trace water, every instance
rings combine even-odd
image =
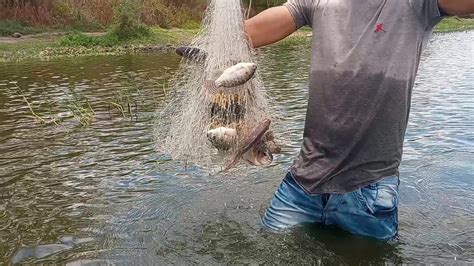
[[[286,234],[269,234],[260,230],[259,219],[299,148],[304,121],[309,57],[307,44],[297,48],[280,45],[260,51],[261,73],[269,92],[283,115],[280,131],[287,131],[288,142],[269,168],[249,168],[239,176],[210,176],[196,166],[179,161],[170,161],[168,156],[156,152],[153,141],[154,111],[163,108],[165,95],[171,93],[163,89],[178,67],[180,58],[172,54],[60,59],[47,62],[30,61],[0,65],[0,228],[0,264],[12,262],[48,263],[133,264],[195,263],[206,264],[231,263],[353,264],[360,263],[474,263],[474,129],[474,65],[472,60],[474,32],[435,35],[424,56],[414,92],[411,118],[406,138],[401,176],[400,239],[393,243],[380,243],[337,231],[313,227]],[[89,127],[82,127],[61,103],[68,98],[72,87],[89,101],[96,114]],[[60,113],[64,120],[58,127],[53,124],[42,126],[32,118],[24,101],[18,94],[17,84],[39,115],[47,117],[52,104],[53,114]],[[117,109],[109,106],[111,101],[126,103],[126,94],[131,102],[132,116],[125,107],[125,116]]]

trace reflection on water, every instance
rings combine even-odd
[[[282,120],[280,131],[285,133],[285,147],[272,166],[265,168],[248,168],[247,174],[240,176],[210,176],[195,166],[173,161],[156,151],[153,142],[153,112],[160,108],[165,92],[163,86],[180,63],[176,55],[97,57],[53,60],[49,62],[25,62],[0,64],[0,254],[3,259],[0,263],[19,262],[66,262],[72,265],[84,264],[235,263],[338,263],[399,263],[428,262],[435,263],[474,262],[474,181],[473,177],[474,115],[474,60],[465,56],[473,53],[474,32],[436,35],[424,56],[414,91],[411,118],[406,137],[404,159],[401,170],[400,240],[392,243],[380,243],[337,230],[314,227],[298,229],[288,234],[270,234],[260,229],[259,218],[298,151],[301,139],[306,106],[309,46],[302,46],[297,49],[280,46],[270,47],[261,52],[263,78]],[[91,126],[82,128],[64,102],[71,101],[74,92],[88,101],[95,113]],[[20,94],[25,96],[39,115],[46,118],[61,117],[60,125],[41,125],[32,118],[28,107]],[[111,102],[123,105],[123,113]]]

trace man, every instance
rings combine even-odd
[[[412,90],[422,51],[426,45],[434,27],[445,15],[457,15],[474,13],[474,0],[290,0],[283,6],[268,9],[246,22],[246,31],[253,46],[258,47],[276,42],[307,24],[314,30],[309,89],[309,101],[301,152],[275,194],[262,220],[263,225],[269,229],[280,230],[307,223],[318,223],[337,226],[350,232],[385,240],[393,238],[398,231],[398,168],[401,161],[403,142],[408,120]]]

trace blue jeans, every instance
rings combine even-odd
[[[362,235],[376,238],[382,240],[388,240],[392,238],[397,234],[398,228],[398,190],[399,180],[397,176],[392,176],[386,177],[375,183],[349,193],[341,194],[330,194],[310,195],[297,184],[291,173],[288,173],[273,197],[270,207],[266,211],[262,221],[264,227],[273,230],[279,230],[288,229],[295,226],[311,223],[336,226],[354,234]]]

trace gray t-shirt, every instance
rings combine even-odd
[[[398,174],[398,168],[401,161],[403,142],[408,120],[412,90],[422,51],[428,41],[434,27],[442,18],[436,0],[290,0],[285,4],[292,15],[298,27],[309,25],[313,28],[312,51],[309,90],[309,99],[302,148],[290,171],[301,186],[311,194],[350,192],[374,182],[386,176]]]

